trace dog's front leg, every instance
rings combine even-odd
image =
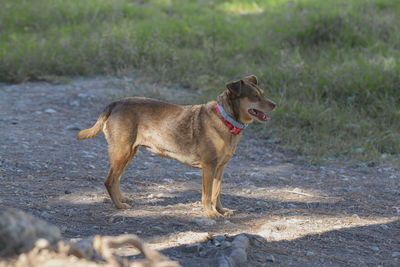
[[[212,194],[212,202],[216,209],[221,215],[225,216],[229,216],[233,214],[233,210],[224,209],[222,206],[220,199],[221,185],[224,172],[226,165],[226,164],[218,167],[217,169],[215,178],[213,179]]]
[[[202,203],[206,211],[208,217],[218,217],[222,215],[216,210],[212,204],[211,200],[212,190],[213,181],[216,173],[216,169],[215,167],[210,165],[207,165],[202,167]]]

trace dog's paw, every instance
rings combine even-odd
[[[133,200],[129,198],[124,196],[121,196],[120,199],[121,202],[124,203],[132,201]]]
[[[228,217],[232,216],[234,212],[233,210],[224,209],[221,213],[223,216]]]
[[[223,215],[215,210],[207,210],[206,212],[208,217],[211,218],[218,218],[223,216]]]
[[[128,209],[132,207],[128,204],[124,203],[119,203],[121,204],[116,205],[118,209]]]
[[[218,209],[218,211],[222,216],[229,217],[232,215],[233,215],[234,211],[234,210],[227,209],[225,208],[221,208],[223,209]]]

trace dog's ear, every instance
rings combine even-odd
[[[249,76],[248,76],[242,79],[246,81],[247,81],[256,85],[258,85],[258,80],[256,76],[255,75],[251,75]]]
[[[235,95],[239,96],[241,92],[241,88],[243,84],[243,80],[238,80],[240,81],[237,81],[226,84],[227,89]]]

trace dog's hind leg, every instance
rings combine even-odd
[[[117,208],[122,209],[131,208],[128,204],[121,202],[126,202],[128,199],[122,196],[120,189],[120,180],[124,171],[133,157],[134,157],[139,147],[126,144],[124,145],[120,145],[116,147],[109,147],[110,163],[110,169],[106,181],[104,183],[111,198],[113,202]]]

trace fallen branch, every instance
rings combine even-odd
[[[177,267],[181,265],[178,262],[169,260],[169,259],[157,251],[150,248],[145,244],[135,235],[121,235],[116,237],[112,236],[101,236],[97,235],[93,240],[93,248],[110,264],[114,267],[118,267],[122,266],[115,258],[111,250],[111,249],[123,247],[129,245],[133,246],[139,250],[146,258],[146,260],[134,262],[129,266],[133,267]]]

